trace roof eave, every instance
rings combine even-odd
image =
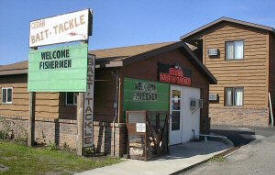
[[[275,29],[271,27],[257,24],[252,23],[235,19],[227,17],[222,17],[218,19],[211,22],[196,29],[180,37],[180,40],[184,40],[189,37],[200,32],[201,32],[206,29],[212,27],[212,26],[217,24],[221,22],[229,22],[246,26],[263,30],[270,32],[275,33]]]
[[[27,74],[28,73],[28,69],[23,69],[21,70],[12,70],[0,71],[0,76],[5,76],[16,75]]]

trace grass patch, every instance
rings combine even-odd
[[[9,170],[1,173],[0,171],[0,175],[26,174],[30,175],[45,174],[71,174],[82,171],[105,166],[120,162],[121,160],[117,158],[106,157],[90,158],[80,157],[72,153],[64,151],[57,150],[53,150],[49,148],[33,148],[18,144],[10,142],[0,140],[0,164],[9,167]]]
[[[222,155],[218,155],[213,157],[209,160],[212,162],[224,162],[225,161],[225,157]]]

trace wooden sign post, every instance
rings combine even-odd
[[[34,145],[35,129],[35,104],[36,92],[30,92],[29,95],[29,112],[28,129],[28,146],[32,146]]]
[[[94,92],[95,66],[95,55],[91,55],[88,59],[88,63],[87,68],[88,66],[87,73],[87,90],[84,97],[84,133],[83,135],[84,143],[83,147],[93,147],[93,134],[94,126],[93,128],[94,110]]]
[[[84,117],[84,93],[80,92],[82,93],[78,93],[77,100],[77,155],[78,155],[82,156],[83,154],[83,132],[84,120],[83,115]]]
[[[87,89],[86,93],[80,93],[78,94],[77,103],[77,123],[78,127],[77,144],[77,154],[79,155],[83,155],[83,149],[86,148],[93,148],[94,144],[93,139],[94,141],[94,137],[93,133],[94,129],[93,125],[94,113],[94,89],[95,67],[95,55],[90,55],[92,56],[88,58],[87,67]]]
[[[73,92],[78,93],[77,102],[77,155],[83,155],[83,148],[89,147],[93,147],[93,129],[94,107],[94,83],[95,61],[95,55],[88,59],[88,41],[92,31],[92,13],[90,9],[83,10],[66,14],[37,20],[30,22],[30,26],[29,47],[32,48],[29,54],[28,69],[28,77],[29,107],[28,145],[31,146],[34,144],[35,132],[35,106],[36,92]],[[41,49],[37,50],[38,47],[55,44],[65,43],[74,41],[80,41],[83,43],[73,45],[51,48]]]

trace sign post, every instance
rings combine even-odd
[[[77,155],[83,155],[83,148],[89,147],[93,147],[93,134],[94,102],[94,83],[95,61],[95,55],[88,59],[88,40],[92,30],[91,24],[92,18],[92,12],[88,9],[79,11],[38,20],[30,22],[30,26],[29,47],[32,48],[49,45],[77,41],[81,41],[81,44],[59,47],[48,49],[40,49],[36,50],[32,49],[29,54],[28,77],[28,90],[30,93],[30,112],[29,123],[28,144],[29,146],[33,145],[34,141],[35,101],[35,92],[78,92],[77,105],[77,129],[78,133],[77,140]]]
[[[84,119],[83,115],[84,117],[84,93],[80,92],[79,94],[78,92],[77,101],[77,148],[76,152],[77,150],[77,155],[83,155],[83,131]]]
[[[87,90],[84,97],[84,132],[83,136],[84,140],[84,144],[83,147],[89,147],[93,146],[93,130],[94,106],[94,89],[95,69],[95,55],[91,55],[91,56],[88,60],[87,80]]]
[[[34,145],[35,129],[35,99],[36,93],[34,92],[30,92],[29,95],[29,112],[28,133],[28,146],[32,146]]]

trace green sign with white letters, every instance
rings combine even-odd
[[[59,47],[52,49],[47,49],[31,50],[29,54],[28,77],[28,91],[33,92],[87,92],[87,70],[88,44],[79,44],[79,45]]]

